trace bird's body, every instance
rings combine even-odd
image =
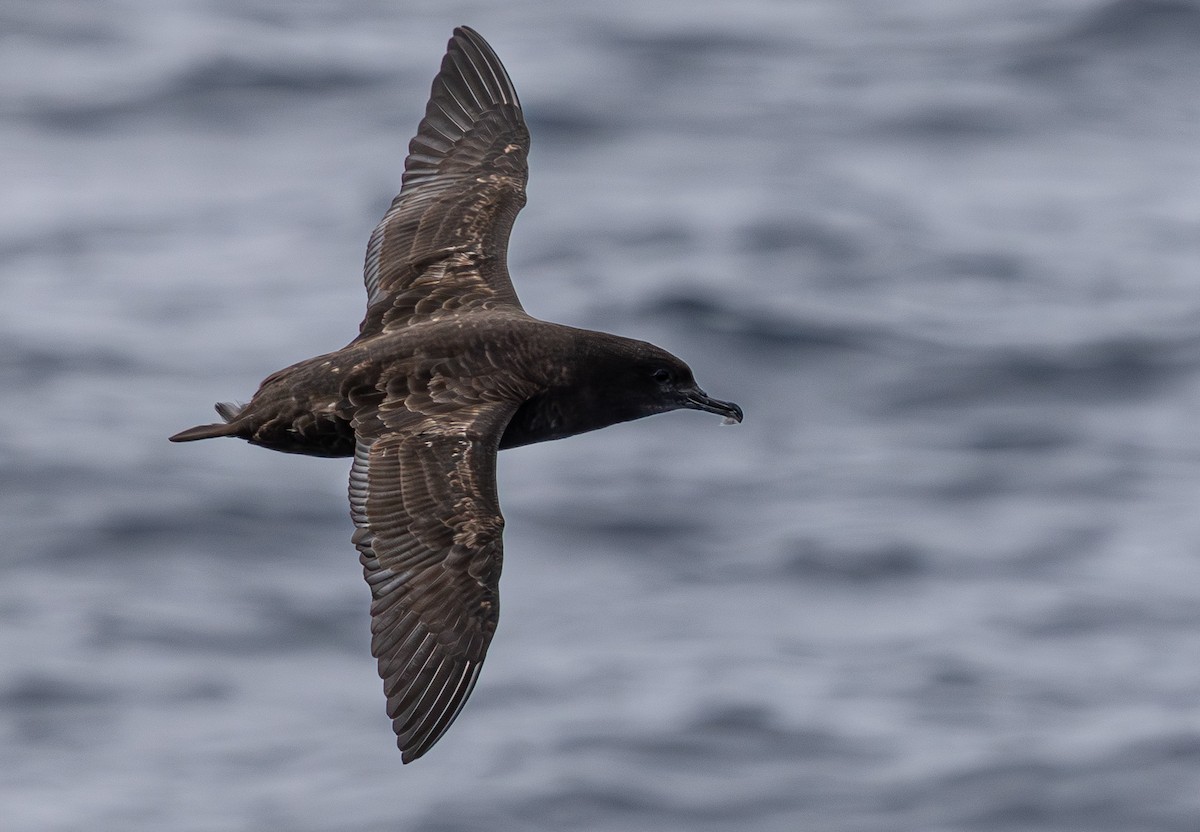
[[[683,361],[648,343],[537,320],[524,312],[508,277],[505,259],[509,230],[524,200],[528,137],[515,91],[500,61],[477,32],[455,29],[417,136],[411,144],[401,192],[370,238],[364,272],[369,304],[357,338],[340,350],[299,362],[266,378],[247,406],[217,405],[225,422],[195,427],[171,437],[177,442],[231,435],[273,450],[327,457],[353,457],[349,490],[356,545],[372,595],[372,644],[405,763],[425,753],[453,722],[473,687],[497,621],[502,522],[495,488],[497,450],[568,436],[680,407],[707,410],[740,422],[741,409],[703,394]]]
[[[357,415],[362,425],[383,429],[371,409],[403,393],[409,418],[436,417],[439,385],[452,407],[478,396],[516,403],[516,410],[500,438],[499,450],[580,434],[646,415],[635,401],[628,410],[612,399],[597,400],[604,389],[588,382],[598,372],[599,340],[618,349],[652,351],[657,348],[642,342],[541,321],[522,314],[462,315],[457,320],[416,324],[397,332],[352,342],[342,349],[296,363],[267,377],[248,406],[221,405],[219,410],[231,416],[227,422],[203,426],[175,435],[176,442],[230,435],[276,451],[326,457],[354,456]],[[554,354],[552,363],[541,359]]]

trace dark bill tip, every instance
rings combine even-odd
[[[743,413],[740,407],[734,403],[713,399],[699,389],[687,394],[685,398],[686,406],[690,408],[713,413],[723,416],[728,421],[734,423],[741,423],[743,419]]]

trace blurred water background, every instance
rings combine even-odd
[[[375,0],[4,0],[0,5],[0,740],[0,825],[7,832],[75,830],[828,830],[849,832],[1200,830],[1200,95],[1200,6],[1179,0],[542,2],[379,2]],[[349,341],[365,307],[359,268],[368,233],[389,202],[452,26],[476,26],[509,66],[532,128],[530,200],[515,229],[509,260],[525,307],[539,317],[649,339],[685,356],[708,392],[743,404],[746,423],[720,430],[716,416],[682,412],[501,455],[501,496],[508,522],[501,625],[478,689],[457,724],[427,758],[401,768],[368,646],[367,592],[349,536],[345,461],[281,456],[229,440],[172,447],[167,435],[210,418],[213,401],[247,398],[268,372]]]

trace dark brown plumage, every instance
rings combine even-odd
[[[499,449],[559,438],[682,407],[711,411],[741,422],[741,409],[703,394],[683,361],[646,342],[539,321],[524,313],[507,274],[506,253],[510,229],[525,200],[529,138],[515,90],[496,54],[475,31],[462,26],[452,36],[417,135],[410,144],[401,191],[371,236],[363,269],[369,304],[357,338],[340,350],[299,363],[268,376],[247,406],[217,405],[224,422],[192,428],[170,438],[176,442],[231,435],[277,451],[352,458],[349,493],[356,545],[372,595],[372,644],[404,763],[426,753],[454,721],[474,686],[497,623],[503,523],[496,491],[496,456]]]

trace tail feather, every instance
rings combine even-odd
[[[173,442],[185,442],[217,437],[237,435],[238,429],[231,422],[245,409],[244,405],[224,402],[216,404],[215,408],[218,413],[225,421],[221,423],[210,424],[198,426],[179,432],[168,439]]]
[[[214,407],[218,414],[227,422],[231,422],[238,417],[247,405],[231,402],[219,402]]]
[[[180,432],[168,438],[173,442],[185,442],[224,436],[232,436],[237,434],[237,428],[229,423],[214,423],[216,424],[201,425]]]

